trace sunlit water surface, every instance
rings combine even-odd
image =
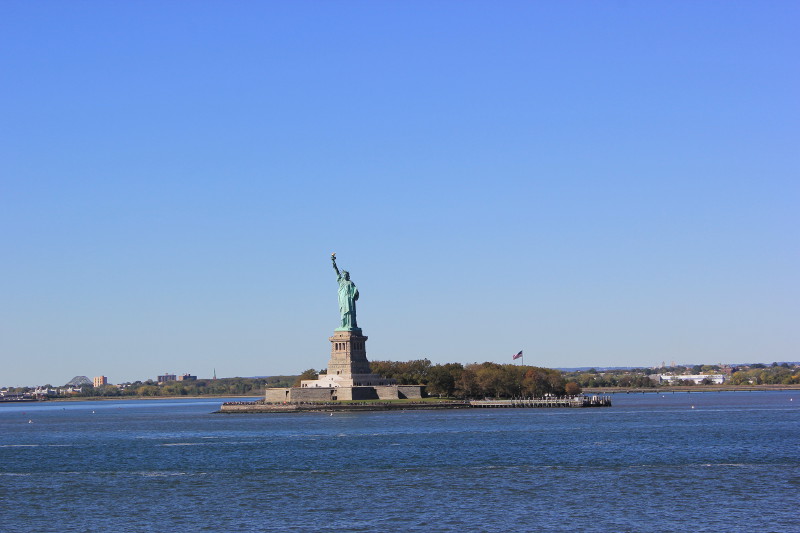
[[[172,528],[185,531],[599,531],[800,531],[800,515],[797,511],[800,469],[800,391],[776,392],[614,395],[612,408],[580,409],[509,409],[337,414],[213,415],[221,400],[153,400],[0,405],[0,526],[5,530],[38,531],[162,531]]]

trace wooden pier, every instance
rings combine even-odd
[[[500,400],[476,400],[470,401],[470,406],[474,408],[563,408],[567,407],[571,408],[596,407],[611,407],[611,398],[607,396],[573,396],[571,397],[554,397]]]

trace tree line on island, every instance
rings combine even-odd
[[[559,396],[580,394],[581,390],[577,383],[565,379],[560,371],[553,369],[531,366],[488,362],[463,365],[459,363],[433,364],[427,359],[406,361],[371,361],[370,366],[372,373],[396,380],[399,385],[425,385],[428,395],[433,396],[456,398],[479,398],[490,397],[499,398]],[[316,379],[324,370],[318,372],[312,368],[302,373],[295,382],[294,386],[299,386],[302,380]]]

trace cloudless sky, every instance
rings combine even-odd
[[[62,384],[76,375],[107,375],[112,383],[151,378],[165,372],[226,376],[293,374],[327,365],[330,336],[338,322],[337,287],[329,256],[333,251],[359,288],[358,317],[371,359],[508,363],[523,348],[526,364],[557,367],[800,360],[800,62],[800,5],[792,1],[537,2],[387,1],[207,2],[4,2],[0,5],[0,385]]]

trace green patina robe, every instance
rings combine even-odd
[[[357,329],[356,314],[356,302],[359,296],[358,290],[353,282],[346,279],[343,275],[339,275],[337,279],[339,283],[338,297],[341,320],[341,329]]]

